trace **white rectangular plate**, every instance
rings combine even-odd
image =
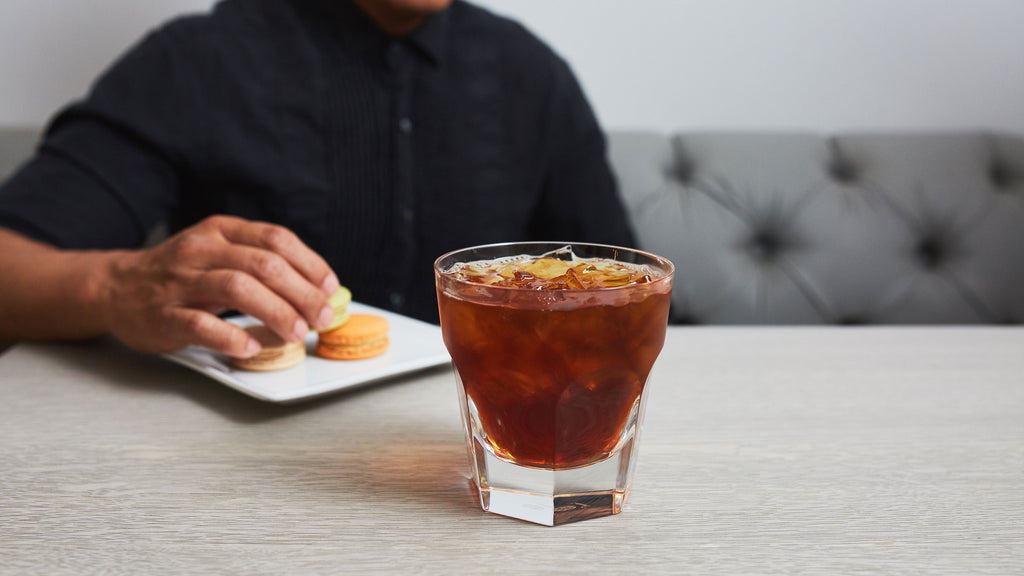
[[[375,382],[418,370],[450,363],[450,357],[444,345],[439,327],[435,325],[356,302],[352,302],[349,307],[350,313],[372,313],[388,318],[390,347],[384,354],[370,359],[347,361],[328,360],[317,357],[315,353],[317,334],[312,331],[306,338],[307,357],[302,363],[292,368],[273,372],[252,372],[235,369],[228,362],[227,357],[200,346],[191,346],[170,354],[165,357],[251,396],[268,402],[289,403]],[[241,326],[251,325],[257,321],[251,317],[239,316],[228,320]]]

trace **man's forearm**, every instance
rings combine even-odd
[[[105,287],[101,279],[112,267],[117,259],[126,256],[126,252],[80,251],[63,251],[41,243],[0,227],[0,333],[0,339],[17,340],[81,339],[101,335],[108,331],[104,318]]]
[[[327,327],[335,317],[327,299],[339,289],[338,280],[326,262],[287,228],[267,223],[250,221],[230,216],[212,216],[181,231],[156,246],[147,249],[119,251],[62,251],[0,228],[0,339],[82,339],[110,333],[134,350],[158,354],[197,344],[231,356],[248,357],[259,351],[259,343],[242,328],[215,316],[217,310],[235,309],[252,316],[288,341],[303,341],[309,330]]]

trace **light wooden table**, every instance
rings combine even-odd
[[[633,494],[621,515],[550,528],[483,513],[470,487],[452,374],[447,367],[288,408],[262,403],[161,359],[132,354],[109,342],[75,345],[16,345],[0,357],[0,574],[162,573],[300,574],[304,573],[719,574],[1024,574],[1024,329],[1020,328],[672,328],[655,372]]]

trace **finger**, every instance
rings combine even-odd
[[[309,325],[292,306],[275,292],[247,273],[237,270],[218,269],[199,274],[186,288],[185,302],[189,307],[202,309],[211,306],[224,306],[255,317],[287,341],[296,342],[304,339],[309,330]]]
[[[231,217],[225,217],[217,222],[223,235],[229,242],[262,248],[281,255],[303,276],[326,295],[331,296],[337,291],[339,284],[336,276],[323,258],[307,246],[292,232],[284,227],[263,222],[249,221]]]
[[[327,297],[320,288],[310,283],[306,277],[297,272],[284,257],[274,252],[246,245],[234,244],[220,250],[203,264],[208,269],[218,269],[239,270],[250,275],[288,302],[310,325],[318,329],[326,328],[334,320],[334,314]]]
[[[175,308],[168,311],[166,318],[166,330],[176,339],[181,342],[181,347],[192,344],[203,346],[233,357],[246,358],[253,356],[260,350],[260,344],[243,329],[204,311],[190,308]]]

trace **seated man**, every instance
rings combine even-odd
[[[430,321],[437,319],[431,262],[449,250],[482,243],[536,239],[589,241],[629,246],[634,242],[605,157],[605,139],[568,65],[520,25],[458,0],[225,0],[208,15],[179,18],[147,36],[100,78],[86,98],[56,115],[37,154],[0,189],[0,337],[19,339],[82,338],[111,333],[138,351],[165,352],[196,343],[240,358],[256,353],[259,344],[215,313],[232,308],[254,316],[292,342],[328,321],[327,298],[342,281],[359,301]],[[167,222],[173,235],[155,247],[140,249],[149,231],[159,222]]]

